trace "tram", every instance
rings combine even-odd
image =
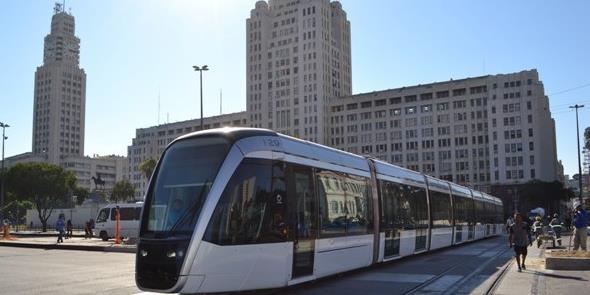
[[[502,223],[502,202],[493,196],[383,162],[283,135],[270,130],[249,128],[222,128],[198,132],[179,137],[168,145],[160,159],[152,177],[142,210],[136,260],[136,283],[141,290],[174,293],[202,293],[240,291],[284,287],[440,248],[480,239],[501,233]]]

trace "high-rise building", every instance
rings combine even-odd
[[[91,181],[93,177],[105,183],[98,188],[107,192],[112,190],[115,182],[121,180],[126,176],[127,162],[125,157],[113,156],[101,156],[95,155],[91,157],[84,156],[85,116],[86,94],[86,74],[80,67],[80,39],[75,36],[75,18],[70,14],[65,12],[63,6],[56,4],[52,18],[50,33],[45,37],[43,65],[37,68],[35,75],[33,133],[32,152],[20,154],[6,159],[6,166],[10,167],[19,163],[44,162],[59,165],[74,173],[77,179],[77,186],[91,190],[97,186]]]
[[[328,145],[340,149],[377,158],[440,178],[470,186],[483,191],[490,191],[490,186],[498,184],[521,184],[531,180],[553,181],[558,179],[559,167],[556,151],[555,125],[549,109],[549,101],[536,69],[517,73],[484,76],[436,83],[419,85],[342,97],[331,102],[329,117],[330,129]]]
[[[61,5],[56,4],[51,24],[51,32],[45,37],[43,65],[37,68],[35,74],[34,97],[34,107],[32,153],[43,156],[49,163],[58,164],[67,156],[84,156],[84,141],[86,85],[86,74],[80,67],[80,39],[75,36],[75,18],[70,14],[65,12]]]
[[[351,53],[350,24],[339,2],[326,0],[272,0],[257,2],[247,21],[247,99],[248,124],[253,127],[274,129],[279,132],[319,143],[326,143],[328,103],[332,98],[350,95],[352,91],[351,80]]]

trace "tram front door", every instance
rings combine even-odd
[[[316,228],[316,212],[314,196],[313,179],[312,168],[295,165],[289,165],[288,174],[287,188],[289,204],[289,213],[293,243],[293,255],[292,278],[307,276],[313,274]]]

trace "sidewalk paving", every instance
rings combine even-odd
[[[136,246],[134,245],[115,244],[113,240],[103,241],[99,238],[85,239],[82,237],[73,237],[69,239],[64,239],[64,242],[57,244],[57,237],[54,236],[42,235],[17,236],[13,235],[13,240],[0,240],[0,246],[33,248],[48,249],[75,250],[96,251],[132,253],[136,253]]]
[[[543,247],[539,248],[535,244],[528,248],[528,253],[525,264],[527,269],[519,273],[514,258],[511,263],[496,289],[495,294],[517,294],[521,295],[530,294],[586,294],[589,292],[590,280],[590,271],[549,270],[545,269],[545,251],[548,250]],[[567,248],[570,241],[570,236],[563,236],[562,239],[563,246]]]

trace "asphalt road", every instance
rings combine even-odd
[[[482,293],[491,283],[495,275],[506,262],[511,258],[512,252],[507,250],[505,238],[495,238],[404,259],[290,288],[266,293],[283,294],[371,294],[438,293],[459,286],[455,293]],[[94,252],[65,250],[47,250],[4,247],[0,247],[0,294],[136,294],[142,292],[134,285],[134,255],[125,253]]]
[[[66,250],[50,250],[4,247],[0,247],[0,294],[100,294],[125,295],[138,293],[141,291],[135,286],[134,277],[134,255],[126,253],[95,252]]]

